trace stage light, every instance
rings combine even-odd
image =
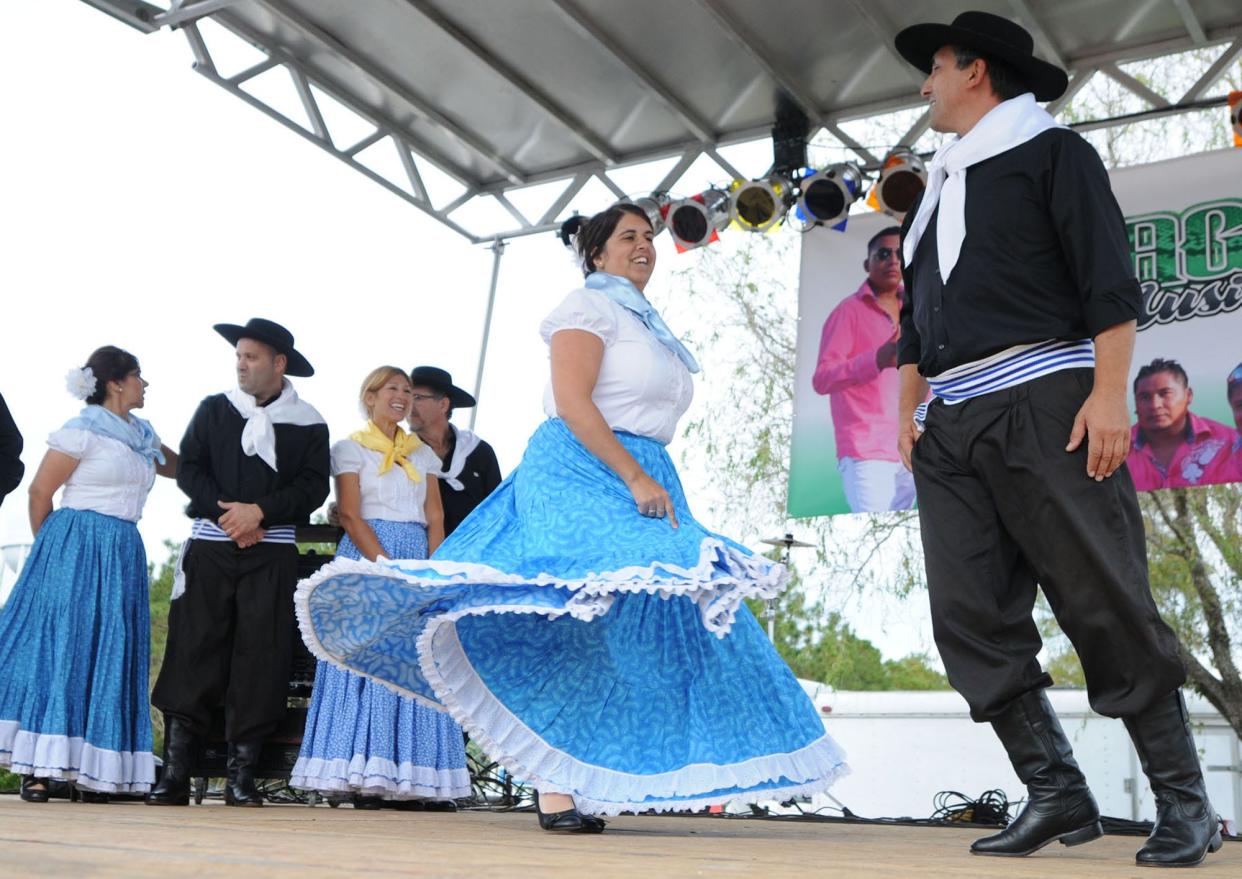
[[[711,188],[695,196],[672,203],[667,212],[667,224],[679,252],[704,246],[718,239],[718,232],[727,226],[730,218],[728,193],[716,188]]]
[[[735,181],[731,188],[730,205],[731,216],[740,228],[753,232],[765,232],[777,224],[785,215],[792,200],[793,188],[787,179],[779,175],[772,175],[763,179],[751,181]]]
[[[654,234],[658,235],[666,226],[666,217],[672,200],[667,193],[659,192],[643,197],[632,199],[623,199],[616,204],[631,204],[644,211],[652,227]]]
[[[926,186],[927,174],[923,161],[910,149],[903,147],[896,147],[886,158],[882,166],[879,180],[875,189],[876,200],[881,210],[900,220],[909,210],[916,199]]]
[[[576,237],[587,218],[579,214],[575,213],[561,224],[558,232],[558,236],[564,246],[572,250],[575,248],[575,241]]]
[[[862,191],[863,177],[860,167],[852,163],[838,163],[808,176],[800,183],[801,194],[798,200],[799,216],[808,223],[819,223],[830,226],[836,225],[847,218],[850,206],[856,201]]]

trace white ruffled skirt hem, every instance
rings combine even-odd
[[[471,796],[470,773],[464,768],[441,769],[404,762],[399,765],[390,760],[374,756],[354,755],[350,760],[299,757],[291,771],[290,786],[325,793],[349,793],[380,797],[391,800],[425,799],[450,800]]]
[[[79,737],[35,733],[19,729],[16,721],[0,721],[0,766],[6,766],[16,774],[73,782],[80,788],[102,793],[146,793],[154,782],[154,758],[152,752],[124,752],[97,748]]]
[[[693,810],[734,801],[749,803],[822,793],[850,772],[841,750],[828,734],[794,752],[767,755],[728,765],[695,764],[658,774],[627,773],[585,763],[551,746],[520,720],[495,697],[473,669],[449,618],[441,617],[425,630],[418,643],[422,672],[444,703],[444,708],[470,735],[472,740],[515,777],[538,788],[572,794],[579,809],[591,814],[614,815],[626,812],[660,812]]]

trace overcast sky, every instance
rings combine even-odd
[[[189,49],[180,33],[140,34],[75,0],[49,0],[34,4],[5,4],[0,14],[0,66],[10,123],[1,145],[0,286],[6,299],[3,392],[25,436],[28,480],[43,454],[45,436],[77,411],[79,404],[64,391],[63,375],[101,344],[116,344],[135,352],[151,385],[143,414],[173,448],[199,400],[234,383],[231,350],[210,326],[264,315],[288,326],[318,374],[296,382],[299,393],[322,411],[336,437],[357,428],[356,388],[369,369],[384,363],[442,365],[467,389],[473,386],[492,257],[191,71]],[[547,352],[536,334],[537,321],[572,287],[576,278],[566,252],[550,235],[511,244],[503,262],[489,366],[476,429],[495,445],[506,470],[514,466],[527,436],[539,420]],[[149,549],[184,534],[183,497],[170,481],[159,480],[141,524]],[[24,485],[0,509],[0,543],[28,539]]]

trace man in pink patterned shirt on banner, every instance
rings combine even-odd
[[[897,448],[898,373],[896,369],[896,345],[902,286],[898,226],[883,229],[870,239],[863,267],[868,275],[856,292],[835,307],[823,326],[817,365],[811,382],[817,394],[829,395],[840,475],[851,512],[873,512],[911,508],[914,500],[913,475],[902,465]]]
[[[1132,429],[1132,441],[1127,463],[1137,491],[1216,484],[1233,480],[1229,472],[1231,450],[1236,438],[1235,432],[1226,425],[1194,414],[1189,410],[1194,396],[1184,369],[1177,361],[1158,358],[1140,369],[1134,381],[1134,392],[1137,423]]]

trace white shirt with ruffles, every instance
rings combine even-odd
[[[557,331],[572,329],[583,330],[598,336],[604,344],[604,352],[592,399],[611,429],[650,438],[666,445],[672,440],[679,420],[693,399],[693,384],[691,374],[674,353],[657,339],[637,316],[598,291],[580,287],[572,292],[540,323],[540,334],[547,344]],[[550,380],[544,394],[544,411],[550,417],[558,416]]]
[[[155,464],[147,457],[136,452],[121,441],[79,428],[62,428],[49,435],[48,447],[80,461],[65,483],[60,507],[92,511],[133,522],[139,520],[156,475]]]
[[[383,455],[379,452],[367,449],[352,439],[345,439],[334,444],[331,449],[331,472],[334,477],[344,473],[353,473],[359,476],[361,503],[360,512],[363,518],[426,524],[425,503],[428,470],[436,470],[441,466],[441,462],[428,445],[420,445],[409,458],[424,478],[416,483],[409,478],[403,468],[395,464],[382,476],[378,472]]]

